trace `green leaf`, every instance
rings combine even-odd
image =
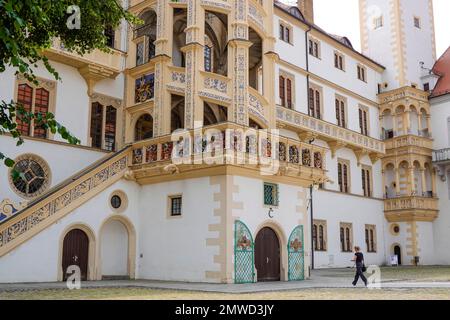
[[[4,161],[5,165],[8,167],[13,167],[15,163],[14,160],[10,159],[11,158],[6,158]]]

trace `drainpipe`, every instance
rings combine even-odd
[[[307,87],[307,105],[308,115],[310,115],[309,100],[309,87],[310,83],[309,68],[309,48],[308,33],[312,30],[312,26],[308,24],[308,29],[305,33],[305,43],[306,65],[307,78],[306,76],[307,83],[306,85]],[[313,185],[311,185],[310,188],[310,220],[311,248],[311,270],[314,270],[314,251],[313,230],[313,225],[314,227],[313,218],[314,220],[313,211]]]
[[[312,29],[311,25],[307,25],[309,26],[307,31],[305,33],[305,44],[306,62],[306,66],[307,78],[306,76],[307,84],[307,105],[308,115],[312,115],[310,114],[309,101],[309,87],[310,83],[309,68],[309,49],[308,34]]]

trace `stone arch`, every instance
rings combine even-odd
[[[280,243],[280,281],[288,281],[288,268],[287,261],[288,263],[287,251],[287,237],[281,225],[275,221],[264,221],[256,228],[253,239],[254,238],[256,242],[256,237],[260,231],[264,228],[269,228],[273,230],[277,236]]]
[[[135,116],[135,118],[132,123],[133,123],[132,130],[133,128],[133,141],[139,141],[147,139],[153,138],[154,134],[154,122],[152,114],[148,112],[143,112],[138,115]]]
[[[418,108],[414,105],[413,104],[409,106],[409,110],[410,114],[409,116],[410,124],[409,123],[410,132],[408,133],[415,135],[419,133],[420,126],[419,113]]]
[[[64,229],[60,236],[59,241],[59,246],[57,272],[57,281],[63,281],[64,276],[62,268],[63,256],[63,250],[64,240],[66,236],[69,232],[73,230],[78,229],[84,232],[87,236],[89,241],[88,254],[88,265],[87,280],[96,280],[95,271],[97,267],[96,250],[96,246],[97,246],[95,234],[91,228],[84,223],[80,222],[76,222],[71,224]]]
[[[119,214],[115,214],[105,219],[101,224],[99,230],[99,241],[97,253],[97,259],[98,263],[96,279],[101,280],[103,275],[102,274],[102,265],[103,261],[102,256],[102,236],[106,226],[111,222],[120,222],[126,230],[128,238],[127,253],[127,274],[130,279],[135,279],[136,247],[136,234],[135,227],[129,219],[123,215]]]

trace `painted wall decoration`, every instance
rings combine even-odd
[[[12,202],[12,201],[8,199],[4,199],[0,204],[0,221],[4,220],[14,215],[21,210],[26,207],[26,203],[24,202],[21,203],[17,205]]]
[[[154,74],[152,73],[150,74],[144,75],[141,77],[135,80],[135,103],[142,103],[153,98],[154,96]]]

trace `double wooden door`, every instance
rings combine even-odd
[[[257,271],[257,281],[280,281],[280,245],[279,240],[275,232],[270,228],[266,227],[261,230],[256,237],[255,244],[255,267]]]

